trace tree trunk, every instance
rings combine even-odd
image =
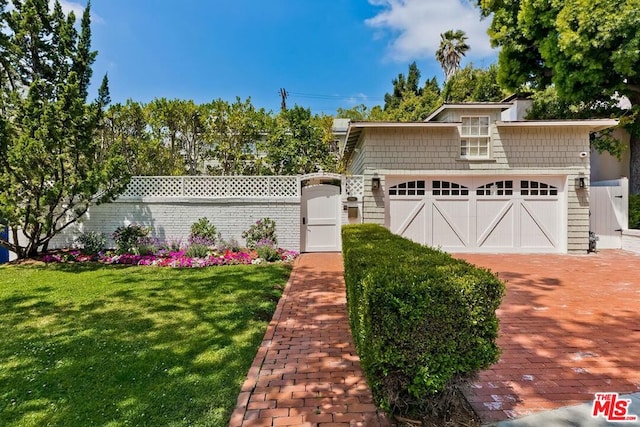
[[[14,228],[12,230],[12,236],[14,244],[16,249],[15,252],[18,259],[22,259],[25,258],[24,251],[22,247],[20,247],[19,240],[18,230]]]

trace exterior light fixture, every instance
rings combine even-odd
[[[381,182],[379,177],[373,177],[372,180],[371,185],[372,191],[377,191],[381,188],[380,187]]]
[[[586,178],[584,177],[577,177],[575,181],[575,186],[577,190],[582,190],[586,188]]]

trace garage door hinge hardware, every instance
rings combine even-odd
[[[622,232],[624,230],[620,229],[615,229],[614,231],[618,232]]]
[[[617,195],[613,197],[617,198],[623,198],[623,196],[621,195]]]

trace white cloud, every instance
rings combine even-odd
[[[345,101],[350,105],[356,105],[363,104],[367,103],[367,102],[369,98],[366,94],[362,93],[358,93],[358,94],[348,97]]]
[[[472,5],[468,0],[368,0],[371,5],[383,8],[376,16],[366,20],[366,24],[380,31],[375,37],[379,37],[390,32],[392,39],[388,47],[387,57],[399,61],[422,58],[434,58],[440,42],[440,34],[450,30],[463,30],[468,37],[467,43],[471,46],[466,55],[476,59],[492,55],[496,52],[490,47],[489,38],[486,32],[490,22],[489,18],[481,21],[479,10]]]
[[[69,12],[73,11],[78,21],[81,17],[87,4],[83,4],[76,2],[68,0],[59,0],[62,9],[65,14],[69,14]],[[92,11],[91,15],[91,19],[92,23],[100,23],[104,22],[103,19]],[[55,0],[49,0],[50,7],[52,10]]]

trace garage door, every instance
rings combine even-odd
[[[441,248],[451,252],[565,252],[566,221],[562,220],[562,198],[563,179],[559,177],[479,177],[455,178],[440,177],[436,178],[387,178],[387,224],[391,231],[420,243]]]

